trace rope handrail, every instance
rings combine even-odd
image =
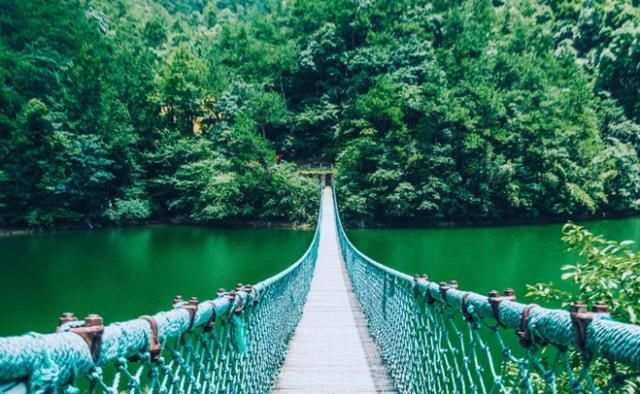
[[[103,327],[101,318],[92,314],[80,322],[68,315],[63,319],[57,333],[43,335],[32,333],[21,336],[0,338],[0,392],[16,389],[39,393],[63,390],[67,392],[90,391],[119,392],[125,390],[132,392],[196,392],[215,393],[219,392],[248,393],[262,392],[273,382],[283,361],[287,345],[300,318],[309,288],[317,257],[320,234],[321,215],[319,211],[315,232],[311,243],[302,257],[283,271],[253,286],[238,285],[235,291],[218,291],[217,298],[199,303],[194,297],[189,302],[177,297],[171,310]]]
[[[487,296],[460,290],[455,280],[449,283],[429,281],[428,276],[410,276],[379,263],[365,255],[350,242],[342,225],[334,189],[334,208],[340,247],[354,291],[367,319],[370,332],[377,342],[395,385],[400,392],[510,392],[514,389],[529,392],[602,392],[640,389],[638,382],[640,367],[640,326],[618,322],[610,318],[606,306],[598,303],[588,312],[584,304],[575,303],[571,312],[516,302],[512,290],[506,289],[502,296],[493,291]],[[512,336],[502,335],[512,329]]]

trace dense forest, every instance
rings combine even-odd
[[[640,44],[640,10],[634,1],[614,0],[236,0],[0,0],[0,226],[46,226],[77,223],[88,225],[171,218],[207,222],[254,220],[296,223],[313,221],[318,199],[317,183],[299,173],[295,164],[336,163],[340,207],[351,222],[428,223],[439,221],[489,221],[629,213],[640,209]]]

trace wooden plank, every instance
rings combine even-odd
[[[380,393],[395,392],[388,378],[387,373],[376,346],[369,335],[364,317],[357,304],[339,252],[331,188],[327,187],[323,192],[322,219],[321,234],[318,259],[307,302],[304,308],[303,315],[290,344],[284,366],[272,391],[276,393]]]

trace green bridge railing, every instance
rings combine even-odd
[[[396,388],[400,393],[451,393],[574,392],[619,392],[632,393],[639,392],[640,350],[640,327],[610,320],[605,305],[597,304],[589,312],[583,304],[576,304],[571,312],[515,302],[512,291],[507,289],[503,295],[493,292],[487,296],[459,290],[456,283],[436,283],[428,280],[428,276],[412,277],[383,265],[365,256],[349,240],[341,223],[334,188],[334,203],[340,247],[355,294],[367,319],[370,332],[378,344]]]
[[[277,375],[283,361],[288,343],[300,318],[309,289],[317,257],[321,216],[319,214],[314,239],[306,252],[298,261],[282,272],[253,286],[239,286],[233,292],[218,292],[216,299],[199,303],[194,299],[187,301],[177,297],[172,310],[104,327],[99,316],[91,315],[79,322],[69,315],[62,317],[58,333],[44,335],[32,334],[16,337],[0,338],[0,392],[56,392],[75,393],[81,391],[117,393],[121,392],[200,393],[259,393],[268,391]]]

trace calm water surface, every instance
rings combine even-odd
[[[427,273],[435,281],[458,280],[461,289],[476,291],[483,294],[493,289],[501,290],[506,287],[513,287],[520,298],[526,293],[526,285],[541,282],[553,282],[566,289],[570,289],[569,284],[560,280],[560,266],[576,262],[576,255],[565,253],[566,246],[560,241],[562,224],[546,224],[521,226],[495,227],[419,229],[361,229],[348,231],[349,238],[361,251],[378,261],[408,274]],[[629,218],[578,223],[587,226],[594,234],[602,234],[611,239],[640,241],[640,217]]]
[[[284,229],[218,229],[184,226],[150,226],[135,228],[64,232],[49,234],[0,237],[0,302],[3,312],[0,322],[0,336],[23,334],[28,331],[52,332],[61,311],[72,311],[81,317],[89,313],[100,313],[108,323],[168,309],[175,294],[211,298],[218,287],[231,287],[237,282],[254,283],[280,271],[302,255],[312,238],[312,231]],[[494,288],[514,287],[522,299],[527,284],[542,281],[560,282],[560,266],[575,261],[575,257],[564,252],[565,246],[560,242],[561,224],[523,226],[435,229],[376,229],[350,230],[348,234],[357,247],[374,259],[407,273],[428,273],[436,281],[456,279],[462,288],[484,293]],[[595,233],[614,239],[640,240],[640,217],[583,223]]]
[[[312,238],[313,231],[282,229],[219,229],[185,226],[149,226],[139,228],[109,229],[94,231],[75,231],[38,235],[27,235],[0,237],[0,305],[3,311],[0,321],[0,336],[23,334],[28,331],[50,332],[55,328],[59,314],[64,311],[73,311],[81,318],[90,313],[100,313],[107,322],[132,319],[143,314],[151,314],[169,308],[175,294],[211,299],[218,288],[235,286],[237,282],[254,283],[278,272],[295,261],[303,254]]]

